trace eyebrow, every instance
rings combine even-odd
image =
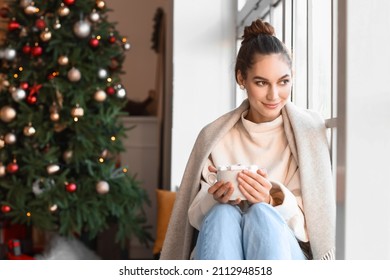
[[[256,76],[252,78],[254,79],[258,79],[266,81],[268,81],[268,79],[260,76]],[[288,74],[286,74],[284,75],[277,80],[281,80],[286,78],[291,76]]]

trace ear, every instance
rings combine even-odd
[[[239,85],[244,85],[244,82],[245,80],[242,75],[240,70],[238,70],[237,73],[237,80],[239,83]]]

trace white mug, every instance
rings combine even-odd
[[[218,168],[216,177],[217,181],[231,182],[234,188],[234,190],[231,196],[230,195],[230,200],[236,200],[237,198],[241,198],[241,200],[246,200],[245,196],[243,195],[239,189],[238,184],[237,177],[239,173],[243,170],[248,170],[252,172],[256,172],[258,170],[258,166],[256,165],[249,165],[249,166],[238,164],[234,164],[236,165],[224,166],[219,166]]]

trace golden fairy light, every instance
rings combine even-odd
[[[107,77],[107,82],[110,83],[112,82],[112,78],[110,76],[108,79]]]
[[[128,171],[128,169],[126,168],[124,168],[122,169],[123,173],[127,173]]]
[[[103,163],[104,162],[104,158],[100,157],[99,160],[100,163]]]
[[[95,37],[97,38],[96,39],[100,40],[101,38],[101,36],[99,35]]]
[[[13,76],[16,80],[18,78],[18,74],[15,73]]]
[[[116,141],[116,137],[115,136],[111,136],[111,141]]]
[[[27,212],[26,215],[27,217],[31,217],[31,212]]]
[[[20,73],[21,72],[24,70],[22,66],[20,66],[19,69]]]
[[[74,122],[78,122],[78,117],[74,117]]]

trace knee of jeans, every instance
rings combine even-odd
[[[280,222],[284,223],[284,220],[278,212],[270,205],[266,203],[257,203],[252,205],[249,209],[247,213],[248,216],[254,216],[259,220],[264,221],[270,219],[276,220]]]
[[[239,217],[240,215],[239,211],[236,206],[233,206],[229,204],[218,204],[214,206],[213,206],[211,210],[207,213],[206,218],[215,218],[219,219],[232,218],[232,216],[236,216]]]

